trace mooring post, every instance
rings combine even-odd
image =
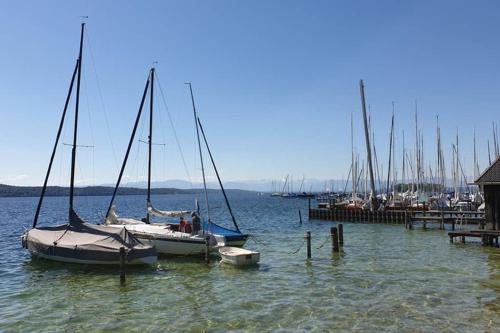
[[[299,216],[299,221],[301,225],[302,223],[302,219],[301,210],[300,209],[298,210]]]
[[[210,238],[211,237],[207,236],[205,238],[205,247],[206,245],[205,252],[205,261],[208,265],[209,263],[209,254],[210,248],[209,244],[210,242]]]
[[[309,231],[306,232],[306,236],[307,248],[307,259],[311,259],[311,232]]]
[[[125,282],[125,265],[126,255],[125,248],[122,246],[119,251],[120,267],[120,283],[123,285]]]
[[[331,227],[330,231],[332,242],[332,252],[339,252],[339,240],[338,231],[337,227]]]
[[[338,235],[339,245],[341,245],[341,247],[344,243],[343,234],[343,224],[338,224],[337,227],[338,231]]]

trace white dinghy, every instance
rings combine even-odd
[[[256,265],[260,260],[260,252],[245,249],[236,247],[229,247],[225,246],[219,248],[219,253],[221,257],[221,262],[226,263],[237,266],[243,266]]]

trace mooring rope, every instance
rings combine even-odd
[[[315,249],[321,249],[328,241],[331,237],[329,236],[331,235],[328,235],[323,243],[318,247]]]
[[[303,241],[303,242],[296,251],[288,253],[289,254],[295,254],[299,252],[305,243],[306,241],[305,237]]]

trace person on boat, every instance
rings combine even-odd
[[[200,219],[196,213],[197,212],[193,212],[191,213],[192,219],[192,234],[198,234],[198,233],[201,229],[201,224]]]
[[[179,231],[181,232],[185,232],[185,228],[186,222],[182,216],[180,218],[179,227]]]

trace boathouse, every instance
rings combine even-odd
[[[500,156],[498,156],[494,162],[475,180],[475,183],[480,186],[483,190],[485,202],[486,229],[493,230],[500,230]]]

